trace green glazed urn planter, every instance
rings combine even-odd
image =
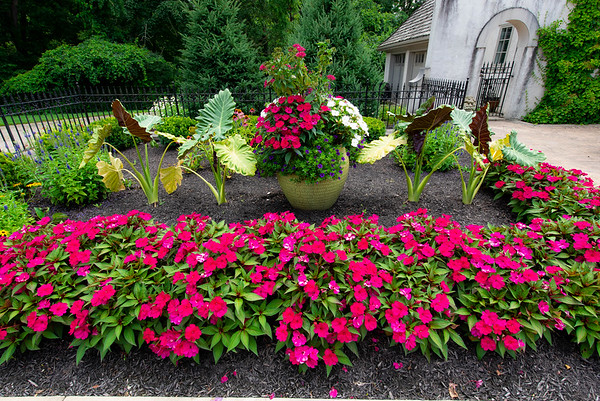
[[[340,149],[345,156],[345,160],[342,166],[342,174],[341,178],[332,178],[316,183],[309,183],[302,181],[298,181],[297,175],[289,175],[277,174],[277,179],[282,190],[286,198],[293,208],[310,211],[311,210],[326,210],[332,207],[337,200],[345,184],[349,170],[349,161],[344,147]]]

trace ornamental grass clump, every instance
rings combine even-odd
[[[316,71],[309,71],[304,62],[304,48],[297,44],[289,48],[287,54],[278,48],[273,54],[273,59],[261,66],[267,77],[264,86],[273,88],[278,97],[265,107],[258,118],[257,126],[258,132],[251,142],[257,156],[258,170],[261,175],[273,175],[278,173],[286,175],[296,175],[299,180],[312,183],[330,179],[341,179],[343,166],[349,160],[354,160],[369,130],[358,109],[347,100],[332,95],[331,83],[336,78],[327,74],[327,68],[331,63],[335,49],[328,47],[328,42],[319,43],[319,63]]]

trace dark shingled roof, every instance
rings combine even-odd
[[[425,0],[425,2],[399,27],[391,36],[378,46],[378,50],[384,50],[403,41],[420,38],[425,38],[430,34],[435,0]]]

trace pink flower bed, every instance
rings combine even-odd
[[[375,332],[387,334],[389,341],[407,350],[446,357],[449,341],[465,347],[468,340],[475,343],[479,356],[489,351],[512,355],[534,345],[555,330],[567,330],[580,345],[585,357],[600,349],[597,295],[600,288],[600,224],[573,218],[552,221],[536,218],[529,224],[518,223],[508,227],[461,226],[448,216],[431,217],[422,209],[399,217],[396,226],[379,226],[377,216],[330,217],[317,227],[296,220],[292,213],[266,214],[262,219],[227,225],[199,215],[181,216],[173,227],[153,222],[150,215],[138,212],[55,224],[46,218],[3,239],[0,246],[0,362],[6,361],[17,350],[36,349],[43,338],[71,337],[80,359],[88,348],[97,348],[103,356],[115,345],[127,352],[146,343],[161,358],[199,358],[200,349],[211,350],[216,361],[225,352],[241,349],[257,352],[257,337],[273,337],[290,362],[302,370],[324,364],[328,372],[337,364],[351,364],[347,352],[358,353],[356,344]]]

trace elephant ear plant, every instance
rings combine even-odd
[[[225,89],[216,95],[199,111],[198,121],[195,134],[179,147],[179,158],[181,159],[195,148],[200,148],[208,158],[215,182],[214,186],[196,172],[184,166],[182,168],[194,174],[207,184],[214,195],[219,205],[226,202],[225,193],[225,182],[228,170],[247,176],[255,175],[256,168],[256,161],[253,151],[246,143],[245,139],[239,134],[230,137],[226,135],[233,127],[233,116],[235,108],[235,103],[229,90]]]
[[[98,174],[102,176],[106,187],[114,192],[124,190],[123,177],[123,171],[128,172],[140,185],[147,198],[149,204],[157,205],[159,178],[168,194],[174,192],[182,182],[182,173],[179,164],[162,169],[164,158],[169,146],[166,147],[160,160],[157,173],[153,178],[150,170],[148,154],[148,145],[152,140],[149,130],[161,121],[160,117],[149,115],[140,115],[134,118],[124,108],[118,99],[112,102],[112,111],[120,126],[132,136],[139,139],[143,142],[144,158],[136,141],[133,141],[138,158],[140,169],[138,170],[132,162],[120,151],[109,143],[105,143],[106,138],[110,135],[111,129],[109,125],[95,129],[92,137],[89,142],[79,169],[92,160],[103,145],[107,145],[124,159],[131,170],[124,169],[121,159],[114,157],[110,152],[109,157],[110,163],[102,161],[97,161]]]
[[[517,133],[513,131],[504,138],[492,142],[488,124],[487,103],[474,114],[460,109],[454,109],[451,114],[453,123],[460,128],[460,135],[464,143],[464,148],[471,157],[468,180],[466,180],[461,169],[462,199],[464,204],[471,204],[485,179],[492,162],[502,160],[517,163],[523,166],[534,166],[545,160],[543,153],[531,150],[517,140]]]
[[[401,121],[398,125],[398,130],[387,136],[371,142],[362,149],[357,160],[361,163],[372,163],[384,157],[393,150],[396,154],[402,165],[407,182],[408,200],[412,202],[418,202],[422,192],[433,173],[438,169],[445,159],[461,148],[453,149],[450,153],[437,157],[430,172],[422,178],[423,170],[424,154],[423,149],[427,136],[430,132],[450,119],[450,115],[453,109],[451,106],[443,105],[435,109],[431,109],[434,100],[433,96],[418,109],[415,115],[398,116]],[[397,149],[400,144],[408,144],[412,146],[417,156],[413,179],[409,176],[407,167]]]

